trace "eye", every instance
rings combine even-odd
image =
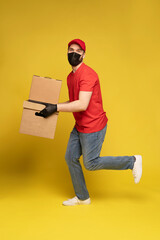
[[[72,48],[67,50],[70,52],[73,52],[74,50]]]

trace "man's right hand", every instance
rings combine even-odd
[[[52,104],[38,101],[34,100],[32,100],[28,99],[29,102],[37,103],[42,104],[44,104],[46,107],[39,112],[35,112],[35,115],[38,116],[46,118],[47,117],[51,115],[56,112],[57,112],[57,104]]]
[[[46,118],[47,117],[51,115],[56,112],[57,112],[57,104],[45,104],[47,105],[44,109],[39,112],[36,112],[35,115],[38,116]]]

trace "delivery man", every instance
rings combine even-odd
[[[131,169],[132,171],[135,183],[139,183],[142,173],[142,159],[141,155],[127,156],[108,156],[100,157],[100,153],[106,132],[108,119],[103,109],[101,92],[99,78],[95,71],[84,63],[83,60],[85,56],[86,48],[85,42],[79,39],[74,39],[68,43],[68,60],[73,69],[67,77],[67,82],[69,94],[69,101],[64,103],[54,104],[46,106],[41,112],[35,114],[43,117],[47,117],[57,111],[60,112],[73,112],[75,120],[75,125],[70,135],[65,157],[70,173],[75,193],[76,196],[63,202],[63,205],[68,206],[83,204],[90,204],[91,202],[89,194],[86,185],[83,173],[79,159],[82,154],[83,156],[83,162],[86,169],[93,171],[93,170],[108,169],[122,170]]]

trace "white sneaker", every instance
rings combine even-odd
[[[91,202],[90,198],[89,198],[85,200],[80,200],[76,197],[78,196],[73,197],[75,198],[69,199],[68,200],[63,202],[63,205],[66,206],[81,205],[86,205],[91,203]]]
[[[136,184],[140,181],[142,174],[142,156],[140,155],[134,155],[135,159],[136,158],[132,172],[133,173],[134,181]]]

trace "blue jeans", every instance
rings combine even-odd
[[[132,169],[135,161],[135,156],[114,156],[116,157],[111,156],[99,157],[100,153],[105,136],[107,127],[107,124],[102,130],[97,132],[91,133],[84,133],[78,132],[74,127],[71,133],[67,148],[65,157],[70,173],[74,189],[76,196],[81,200],[89,199],[89,194],[86,185],[81,165],[79,159],[82,154],[83,156],[83,162],[86,169],[91,171],[95,170],[106,169],[114,169],[119,170]]]

